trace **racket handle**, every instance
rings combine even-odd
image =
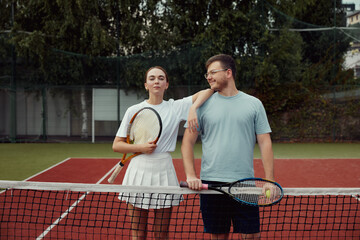
[[[180,187],[183,187],[186,188],[184,187],[188,188],[189,187],[187,182],[184,181],[180,181]],[[202,190],[207,190],[208,188],[208,184],[202,184]]]
[[[113,172],[112,174],[108,179],[108,181],[109,183],[113,183],[120,172],[122,170],[123,166],[122,164],[119,164]]]
[[[180,187],[188,188],[188,183],[184,181],[180,181]]]

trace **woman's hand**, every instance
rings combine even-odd
[[[145,154],[150,154],[154,152],[157,146],[158,145],[152,142],[147,142],[149,143],[142,144],[141,149],[142,147],[142,151],[141,152]]]
[[[189,111],[188,120],[188,128],[190,131],[191,132],[196,132],[199,126],[198,125],[198,120],[196,110],[197,109],[193,106],[191,106]]]

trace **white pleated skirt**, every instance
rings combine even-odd
[[[134,157],[129,164],[123,180],[123,185],[146,186],[179,186],[179,185],[175,170],[170,153],[155,153],[153,154],[144,154]],[[182,195],[172,194],[160,194],[138,193],[120,193],[119,197],[120,201],[125,201],[135,207],[145,209],[154,209],[167,208],[179,205],[183,199]]]

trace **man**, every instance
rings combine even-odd
[[[184,135],[181,149],[183,157],[183,162],[189,188],[200,191],[202,183],[223,183],[230,182],[245,178],[254,177],[253,160],[253,154],[256,141],[258,142],[265,172],[265,179],[274,180],[273,165],[273,153],[270,135],[271,130],[267,118],[265,110],[260,100],[256,98],[238,90],[235,83],[236,67],[232,56],[221,54],[211,57],[206,64],[207,72],[205,76],[212,90],[216,91],[198,110],[198,129],[186,129]],[[212,239],[228,239],[231,223],[233,223],[234,232],[242,233],[242,239],[260,239],[260,228],[259,211],[257,207],[251,207],[234,202],[227,196],[216,194],[200,195],[201,209],[205,228],[205,232],[212,234]],[[193,148],[199,134],[201,135],[202,145],[201,180],[197,177],[194,166],[194,157]]]

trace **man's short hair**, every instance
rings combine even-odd
[[[207,70],[209,66],[209,65],[213,63],[214,62],[219,61],[221,65],[224,69],[231,69],[234,79],[236,78],[236,65],[234,60],[230,55],[224,54],[219,54],[214,56],[213,56],[207,60],[206,65],[205,65]]]

